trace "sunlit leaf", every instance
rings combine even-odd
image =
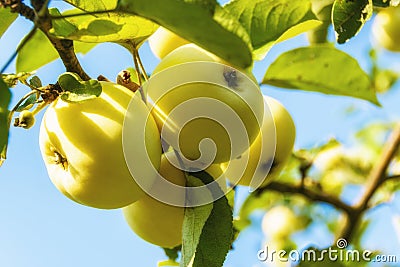
[[[185,208],[185,213],[182,230],[183,234],[182,249],[182,253],[181,266],[185,267],[189,264],[193,257],[195,253],[200,240],[201,235],[206,222],[210,215],[213,208],[213,203],[205,205],[196,207],[189,207]],[[188,185],[193,187],[200,186],[204,185],[201,180],[189,175],[187,183]]]
[[[373,12],[373,7],[372,0],[360,0],[356,1],[344,0],[335,0],[333,7],[332,14],[333,23],[335,31],[337,35],[337,42],[340,44],[344,43],[351,38],[356,35],[365,23],[371,16]]]
[[[54,19],[53,22],[53,29],[49,32],[58,37],[84,42],[94,42],[98,43],[105,42],[124,42],[129,41],[137,45],[141,43],[154,32],[158,27],[158,25],[148,20],[138,16],[127,14],[112,12],[93,15],[81,15],[86,12],[76,9],[63,12],[63,15],[69,15],[74,14],[79,15],[66,18]],[[61,16],[57,9],[52,9],[51,13],[55,16]]]
[[[316,27],[322,24],[311,11],[311,4],[309,0],[235,0],[223,7],[227,10],[240,21],[249,34],[254,51],[255,58],[261,60],[272,45],[278,42],[286,40]]]
[[[233,225],[232,210],[228,202],[227,198],[224,196],[214,202],[211,212],[203,227],[195,253],[195,255],[192,267],[217,266],[222,266],[225,260],[227,254],[230,249],[233,236]],[[198,178],[205,184],[213,182],[215,180],[210,175],[205,172],[199,172],[190,174]],[[213,194],[218,195],[223,192],[213,192]]]
[[[106,10],[110,10],[115,9],[115,8],[117,4],[117,0],[98,0],[94,1],[90,0],[63,0],[66,2],[80,9],[85,11],[92,12]]]
[[[127,12],[139,15],[151,20],[172,31],[186,39],[206,49],[236,66],[246,68],[252,65],[251,45],[249,37],[246,31],[238,21],[229,13],[225,10],[214,0],[119,0],[117,9],[123,12]]]
[[[61,99],[68,102],[78,102],[83,101],[94,98],[100,96],[102,89],[100,82],[96,80],[82,81],[76,74],[67,72],[63,74],[58,77],[58,82],[63,91],[61,95]]]
[[[33,36],[21,50],[18,54],[16,64],[16,68],[18,72],[25,71],[31,71],[36,70],[60,57],[56,50],[48,39],[43,32],[37,31]],[[93,48],[97,44],[91,44],[79,42],[74,42],[74,48],[76,53],[86,53]]]
[[[4,33],[15,20],[18,16],[18,14],[16,13],[11,13],[9,9],[7,8],[0,8],[0,38]]]
[[[361,68],[356,60],[347,54],[331,46],[315,46],[311,47],[304,47],[295,49],[284,53],[277,58],[270,66],[263,80],[263,84],[267,84],[279,87],[297,89],[318,92],[326,94],[348,96],[367,100],[376,105],[379,105],[375,92],[372,87],[369,77]]]

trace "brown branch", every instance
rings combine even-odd
[[[323,192],[317,192],[312,190],[305,187],[286,184],[286,183],[277,182],[273,182],[261,190],[266,190],[279,192],[284,193],[300,194],[312,201],[322,202],[330,204],[339,209],[347,213],[353,213],[355,208],[345,203],[338,198],[334,196],[327,194]]]
[[[35,10],[38,15],[35,22],[38,26],[41,31],[46,35],[57,51],[67,71],[76,73],[84,80],[89,80],[90,76],[84,71],[77,58],[74,49],[74,45],[72,40],[60,39],[49,34],[49,31],[52,27],[52,22],[49,14],[47,9],[48,8],[44,6],[46,1],[40,0],[32,0],[31,3]]]
[[[12,12],[18,13],[28,19],[35,23],[35,26],[41,30],[48,38],[54,47],[57,51],[67,71],[73,72],[78,74],[83,80],[89,80],[90,78],[88,74],[84,71],[77,58],[74,49],[73,40],[60,39],[53,36],[49,34],[49,31],[52,27],[52,23],[51,18],[46,5],[48,1],[38,0],[31,0],[31,4],[35,8],[33,9],[26,5],[20,0],[0,0],[0,7],[9,7]]]
[[[17,13],[29,20],[34,21],[35,15],[35,13],[33,9],[26,5],[20,0],[0,0],[0,8],[2,7],[6,8],[8,7],[12,13]]]
[[[380,160],[379,160],[371,171],[368,180],[367,186],[365,187],[365,191],[362,197],[354,207],[356,212],[346,214],[348,215],[348,220],[344,228],[340,237],[346,239],[347,241],[351,241],[355,231],[354,231],[358,225],[361,219],[363,214],[369,207],[369,202],[374,194],[377,190],[387,179],[386,173],[388,167],[390,163],[394,157],[400,145],[400,123],[392,132],[383,149]]]

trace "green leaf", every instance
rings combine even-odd
[[[11,13],[9,8],[0,8],[0,38],[4,33],[15,20],[18,16],[18,14],[16,13]]]
[[[30,95],[21,105],[20,104],[16,110],[18,112],[20,112],[27,109],[30,109],[37,100],[37,95],[35,94]]]
[[[373,5],[377,7],[383,7],[398,6],[400,3],[400,1],[396,0],[373,0]]]
[[[151,20],[159,24],[227,61],[241,68],[246,68],[252,65],[252,59],[250,39],[246,31],[238,21],[229,13],[225,10],[214,0],[119,0],[117,9],[123,12],[127,12],[141,16]]]
[[[213,208],[213,203],[205,205],[196,207],[189,207],[185,208],[185,212],[182,230],[183,234],[182,249],[182,257],[180,266],[184,267],[188,266],[194,255],[198,246],[203,228],[210,215]],[[200,180],[188,174],[187,181],[187,185],[193,187],[205,185]]]
[[[337,35],[337,42],[340,44],[344,43],[351,38],[356,35],[365,23],[371,16],[373,12],[373,5],[372,0],[360,0],[356,1],[348,0],[335,0],[333,7],[332,14],[332,18],[335,31]]]
[[[311,11],[311,4],[309,0],[235,0],[223,7],[231,14],[240,21],[249,34],[254,51],[253,52],[256,59],[260,60],[265,57],[267,51],[277,42],[283,41],[314,28],[322,24]]]
[[[29,80],[29,84],[35,88],[38,88],[42,87],[42,83],[39,77],[38,76],[34,76]]]
[[[6,157],[6,149],[8,144],[9,130],[9,125],[8,118],[9,112],[8,108],[11,100],[11,93],[7,85],[0,76],[0,166],[5,159]]]
[[[206,266],[211,267],[221,267],[231,246],[231,242],[233,238],[233,220],[231,208],[226,197],[225,196],[214,201],[211,213],[205,223],[200,236],[192,266],[195,267],[202,267]],[[214,179],[206,172],[196,172],[190,174],[198,178],[205,184],[211,183]],[[212,192],[214,197],[223,192]]]
[[[37,31],[33,36],[21,50],[18,54],[16,62],[16,68],[18,72],[23,71],[31,71],[36,70],[45,65],[59,58],[59,55],[56,50],[48,39],[43,32]],[[91,44],[79,42],[74,42],[74,48],[76,53],[80,53],[84,54],[93,48],[96,44]]]
[[[58,82],[63,91],[61,95],[61,99],[68,102],[78,102],[83,101],[94,98],[100,96],[102,89],[100,82],[96,80],[82,81],[79,76],[73,73],[66,72],[58,77]]]
[[[326,94],[336,95],[349,96],[366,100],[376,105],[380,105],[377,99],[375,92],[371,86],[371,82],[368,76],[361,68],[356,60],[347,54],[331,46],[314,46],[312,47],[304,47],[295,49],[284,53],[277,58],[270,66],[264,78],[262,83],[285,88],[301,89],[301,90],[318,92]]]
[[[178,259],[178,254],[181,250],[181,246],[177,246],[177,247],[170,249],[172,248],[163,248],[163,249],[165,253],[169,259],[169,260],[176,261],[177,257]]]
[[[148,20],[138,16],[114,12],[110,12],[93,15],[83,15],[85,11],[76,9],[65,11],[62,15],[79,15],[66,18],[54,19],[53,22],[53,29],[51,29],[50,33],[60,38],[64,38],[84,42],[93,42],[97,43],[106,42],[132,42],[137,45],[141,43],[154,32],[158,27],[158,25]],[[61,14],[57,9],[51,9],[50,11],[53,16],[61,16]]]
[[[116,8],[117,2],[116,0],[99,0],[95,1],[89,0],[63,0],[66,2],[82,10],[90,12],[93,12],[105,10],[111,10]]]

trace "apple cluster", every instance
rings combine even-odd
[[[237,70],[216,56],[161,27],[149,40],[151,49],[161,60],[150,78],[139,91],[133,92],[122,86],[111,82],[102,82],[102,92],[99,97],[76,103],[69,103],[57,98],[46,111],[41,124],[40,135],[40,148],[51,180],[60,192],[75,202],[95,208],[110,209],[122,208],[126,221],[135,233],[146,241],[162,247],[172,248],[181,244],[184,210],[187,206],[187,178],[190,172],[203,170],[213,177],[221,192],[226,193],[231,187],[226,185],[241,185],[255,187],[265,186],[277,177],[287,161],[292,151],[295,137],[295,126],[289,113],[281,103],[271,97],[263,96],[254,76],[248,70]],[[206,203],[192,203],[193,207]]]

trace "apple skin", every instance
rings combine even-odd
[[[134,233],[135,233],[144,240],[155,245],[166,248],[174,248],[182,243],[182,226],[184,218],[184,207],[173,206],[157,200],[147,194],[136,202],[122,209],[126,221]],[[163,177],[170,182],[183,187],[186,185],[186,178],[184,172],[169,162],[168,157],[174,161],[175,157],[172,150],[168,156],[162,155],[159,173]],[[205,171],[209,173],[212,177],[217,178],[222,175],[222,171],[218,164],[214,164],[209,166]],[[226,181],[224,177],[223,179],[218,181],[219,186],[226,191]],[[162,183],[155,182],[152,188],[162,186]],[[181,196],[175,196],[178,198],[185,198],[183,191]],[[169,192],[165,192],[167,195]]]
[[[231,183],[236,184],[254,187],[255,188],[265,186],[276,178],[283,168],[289,158],[293,148],[296,134],[295,125],[290,114],[280,102],[272,97],[264,96],[264,114],[262,126],[260,133],[249,149],[238,158],[226,163],[221,164],[226,176]]]
[[[192,44],[188,44],[178,48],[166,56],[155,69],[152,77],[147,84],[147,94],[151,103],[150,108],[163,137],[166,130],[166,141],[186,158],[192,160],[199,160],[206,164],[227,162],[243,153],[255,139],[259,132],[264,108],[262,95],[258,85],[254,82],[255,78],[249,73],[241,73],[237,70],[220,63],[218,58],[212,54]],[[208,147],[200,152],[199,145],[201,141],[209,138],[214,142],[216,149]],[[205,118],[202,112],[210,112],[223,116],[224,121],[219,123],[215,117]],[[191,112],[199,112],[192,116],[200,116],[189,121],[185,124],[181,122],[183,117]],[[231,86],[228,78],[229,72],[238,76],[234,86]],[[233,134],[240,135],[240,142],[230,142]],[[200,74],[207,81],[195,82]],[[179,140],[175,143],[169,140],[178,136]],[[176,125],[180,126],[175,129],[170,130],[170,125]],[[168,80],[172,77],[176,80],[174,85]],[[230,107],[233,112],[229,113],[223,108]],[[210,102],[214,102],[216,106],[210,107]],[[194,106],[190,102],[198,100]],[[171,115],[175,108],[175,115]],[[235,127],[231,125],[237,125],[242,128]],[[231,131],[226,126],[231,126]],[[205,158],[204,162],[200,156]],[[183,110],[184,105],[187,109]]]
[[[372,36],[374,41],[377,45],[382,47],[390,51],[395,52],[400,52],[400,32],[399,28],[400,22],[400,7],[389,7],[383,9],[377,13],[372,25]]]
[[[130,146],[135,145],[136,139],[143,142],[140,136],[145,135],[146,139],[152,142],[146,142],[146,147],[151,163],[156,170],[148,170],[145,184],[150,188],[155,179],[161,160],[161,144],[158,130],[154,120],[150,115],[147,120],[148,108],[141,100],[139,95],[133,93],[124,87],[110,82],[102,82],[102,92],[99,97],[78,103],[68,103],[58,99],[52,103],[46,111],[42,120],[39,139],[40,148],[50,179],[60,192],[71,199],[83,205],[103,209],[109,209],[120,208],[130,204],[144,196],[144,192],[137,184],[133,178],[126,164],[123,150],[122,135],[124,119],[127,114],[127,108],[132,100],[135,107],[135,113],[130,115],[132,122],[136,124],[138,130],[136,136],[132,136]],[[144,151],[136,151],[138,159],[135,165],[147,167],[141,162]]]
[[[160,59],[162,59],[171,52],[182,45],[189,44],[189,41],[181,37],[165,28],[160,26],[148,39],[150,48],[154,55]]]

